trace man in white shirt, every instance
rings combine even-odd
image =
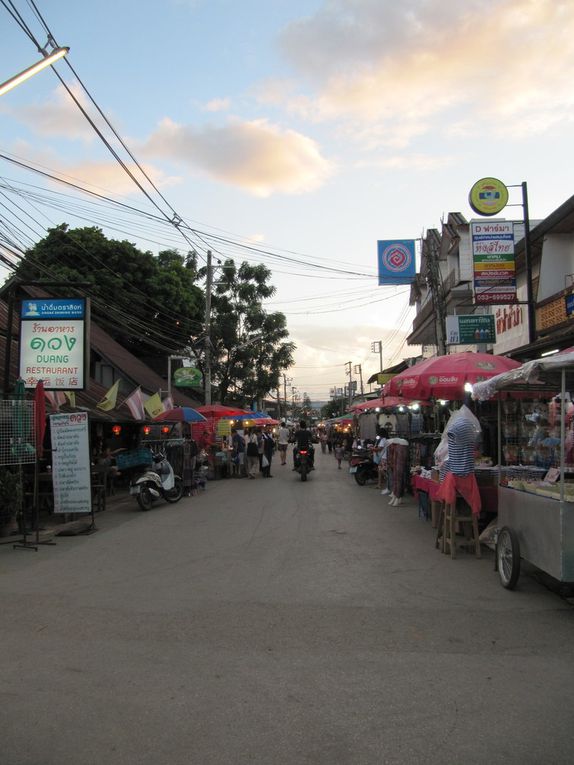
[[[278,433],[278,448],[281,460],[280,464],[285,466],[286,462],[286,456],[287,448],[289,440],[289,432],[284,421],[282,421]]]

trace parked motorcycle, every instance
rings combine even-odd
[[[153,501],[160,498],[164,499],[168,502],[174,503],[180,500],[183,494],[183,483],[181,478],[175,474],[173,469],[165,454],[159,452],[152,455],[154,465],[130,483],[130,494],[135,496],[142,511],[151,509]]]
[[[356,451],[351,455],[349,472],[353,475],[358,485],[363,486],[370,480],[378,481],[378,465],[373,461],[370,453],[363,451]]]

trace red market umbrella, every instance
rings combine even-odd
[[[389,394],[411,400],[438,398],[450,400],[463,400],[465,393],[464,387],[467,382],[472,384],[483,381],[521,366],[519,362],[506,357],[483,353],[464,352],[455,354],[433,357],[422,361],[394,376],[388,383]]]
[[[170,422],[191,423],[206,422],[207,418],[198,411],[190,407],[175,407],[163,412],[154,418],[154,422]]]
[[[36,386],[34,395],[35,407],[35,433],[37,454],[40,459],[43,455],[43,443],[46,426],[46,419],[45,396],[43,381],[39,380]]]

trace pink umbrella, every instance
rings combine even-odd
[[[38,457],[42,459],[43,453],[43,443],[46,426],[45,394],[43,381],[39,380],[36,385],[34,397],[35,405],[35,423],[36,446]]]
[[[436,356],[422,361],[394,376],[388,383],[389,394],[412,400],[439,398],[453,400],[463,400],[465,392],[464,387],[467,382],[472,384],[486,380],[499,374],[521,366],[520,362],[506,357],[468,351],[444,356]]]

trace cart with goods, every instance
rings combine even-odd
[[[499,444],[498,527],[496,541],[496,565],[502,586],[512,590],[518,582],[523,559],[563,585],[574,585],[574,406],[569,393],[574,389],[574,353],[566,352],[555,356],[528,362],[516,369],[475,385],[472,392],[475,399],[486,400],[495,396],[499,397]]]

